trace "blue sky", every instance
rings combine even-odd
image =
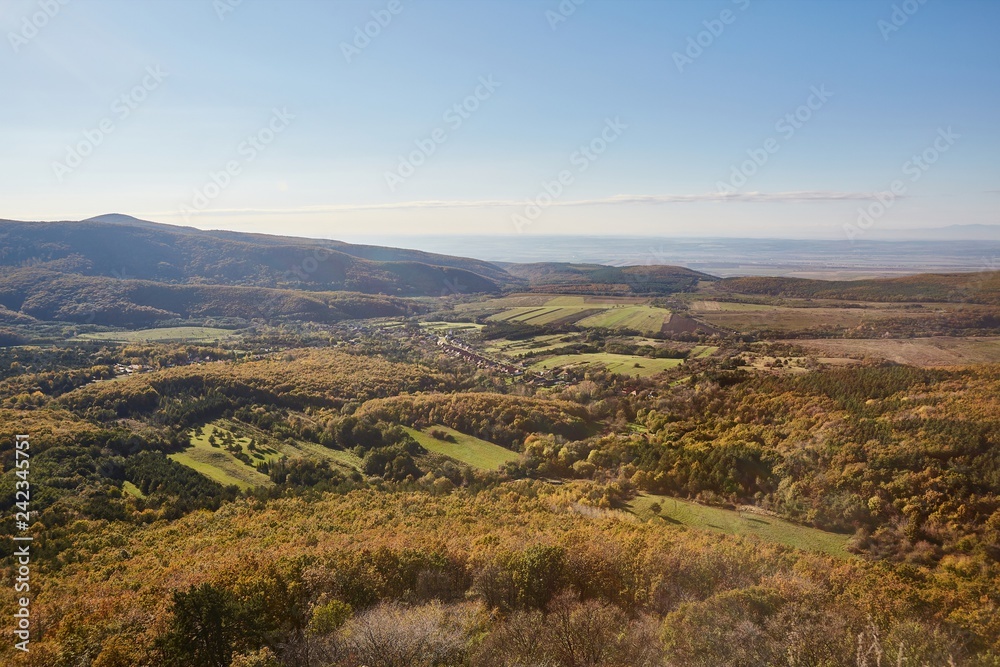
[[[954,224],[999,223],[1000,183],[1000,2],[954,0],[704,1],[544,0],[380,0],[371,2],[235,0],[5,0],[0,17],[0,218],[77,219],[112,211],[201,227],[339,237],[366,234],[597,234],[828,237]],[[911,161],[925,152],[932,164]],[[375,36],[355,41],[365,27]]]

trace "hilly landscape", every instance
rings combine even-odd
[[[403,314],[422,309],[421,303],[401,302],[398,297],[434,297],[465,294],[497,294],[521,289],[573,293],[591,291],[613,294],[668,294],[686,289],[711,276],[676,267],[631,267],[627,269],[569,264],[501,266],[478,260],[396,248],[348,244],[343,242],[198,229],[160,224],[120,215],[109,215],[78,222],[0,222],[0,309],[0,324],[25,317],[41,320],[120,326],[150,326],[157,322],[202,317],[256,319],[292,319],[319,322]]]
[[[363,667],[545,666],[873,665],[869,657],[892,653],[895,664],[995,666],[1000,655],[1000,407],[1000,273],[988,272],[842,281],[755,277],[721,279],[681,267],[561,263],[499,264],[395,248],[168,226],[118,215],[80,222],[0,223],[0,502],[8,529],[32,536],[32,613],[43,620],[25,664],[41,667]],[[25,475],[18,434],[30,437],[30,503],[18,497]],[[14,544],[0,547],[0,572],[11,583],[19,570]],[[8,585],[0,595],[3,614],[12,616],[22,601]],[[21,659],[10,644],[0,647],[0,661]]]

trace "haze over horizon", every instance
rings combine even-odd
[[[10,102],[0,110],[2,218],[29,220],[82,219],[114,211],[162,222],[200,227],[332,238],[370,235],[593,235],[845,238],[852,224],[862,239],[900,230],[997,223],[1000,85],[1000,44],[990,36],[1000,8],[992,2],[802,3],[741,0],[718,2],[419,2],[266,3],[249,0],[55,3],[43,21],[38,0],[12,0],[1,15],[0,80]],[[872,213],[859,228],[859,208]]]

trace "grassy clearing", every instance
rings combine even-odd
[[[238,332],[232,330],[206,327],[167,327],[142,330],[90,333],[78,335],[74,340],[104,341],[113,342],[211,342],[231,338],[238,335]]]
[[[302,441],[292,443],[275,441],[265,432],[245,424],[219,420],[190,431],[191,448],[169,456],[174,460],[190,467],[210,478],[225,485],[234,484],[243,490],[272,484],[270,478],[256,469],[256,465],[262,462],[272,463],[284,458],[310,458],[317,461],[326,461],[346,472],[361,470],[361,460],[350,452],[330,449],[319,444]],[[227,444],[251,458],[249,465],[226,448]],[[209,438],[213,438],[219,447],[213,447]],[[251,450],[251,440],[255,446]]]
[[[587,354],[558,355],[544,359],[532,365],[533,368],[547,370],[572,367],[599,366],[611,372],[642,377],[646,377],[681,365],[685,362],[681,359],[656,359],[633,355],[622,355],[606,353],[591,353]]]
[[[424,431],[403,427],[419,444],[429,451],[443,455],[482,470],[496,470],[506,462],[517,460],[518,454],[492,443],[459,432],[444,426],[435,426]],[[455,442],[443,441],[429,435],[429,430],[441,430],[453,437]]]
[[[141,490],[131,482],[125,480],[122,487],[123,492],[127,493],[127,494],[139,499],[145,498],[145,494],[143,494]]]
[[[642,520],[686,525],[691,527],[738,535],[752,535],[765,540],[805,550],[822,552],[836,557],[845,558],[851,556],[847,550],[848,536],[799,525],[769,516],[710,507],[666,496],[642,494],[628,505],[629,510]],[[662,507],[659,514],[654,513],[651,508],[656,502]]]
[[[234,484],[242,490],[274,484],[269,477],[256,469],[254,464],[264,461],[272,462],[281,458],[281,454],[275,449],[259,444],[255,452],[249,450],[250,438],[238,438],[230,431],[214,423],[190,431],[191,447],[181,452],[169,455],[170,458],[224,485]],[[250,456],[253,464],[247,464],[225,447],[230,436],[232,438],[230,446]],[[212,440],[218,445],[213,447]]]

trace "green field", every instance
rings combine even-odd
[[[419,444],[429,451],[443,455],[482,470],[496,470],[505,463],[516,460],[519,454],[492,443],[459,432],[444,426],[435,426],[423,431],[407,427],[403,427]],[[451,442],[440,440],[429,435],[429,430],[439,429],[454,437],[457,442]]]
[[[799,525],[766,515],[721,509],[666,496],[643,494],[628,504],[628,510],[643,520],[685,525],[691,527],[738,535],[751,535],[769,541],[805,550],[816,551],[843,558],[850,557],[847,550],[848,536]],[[650,508],[655,503],[659,503],[662,508],[658,516]]]
[[[238,333],[232,330],[207,327],[167,327],[132,331],[104,332],[81,334],[73,340],[81,340],[117,342],[212,342],[233,337]]]
[[[710,356],[720,349],[716,346],[705,346],[699,345],[692,348],[689,355],[690,359],[702,358]]]
[[[486,347],[486,352],[503,354],[512,357],[521,357],[526,353],[545,352],[565,347],[576,341],[578,337],[574,335],[554,334],[548,334],[520,340],[499,340]]]
[[[664,358],[656,359],[633,355],[623,355],[607,353],[589,353],[583,354],[556,355],[532,364],[535,369],[549,370],[560,368],[576,368],[588,366],[600,366],[611,372],[615,373],[646,377],[682,365],[685,360]]]
[[[600,313],[586,317],[575,323],[580,326],[591,327],[629,329],[649,333],[655,333],[661,331],[663,324],[669,320],[670,311],[660,308],[642,305],[624,305],[610,308]]]
[[[209,440],[212,435],[220,446],[226,435],[232,432],[215,424],[208,424],[202,427],[199,436],[193,428],[190,432],[191,448],[168,456],[175,461],[187,466],[224,485],[235,485],[242,490],[263,486],[271,486],[272,482],[269,477],[239,459],[222,446],[213,447]],[[259,446],[259,452],[250,452],[248,448],[250,442],[250,438],[238,438],[233,436],[234,443],[239,446],[256,462],[278,460],[282,455],[272,448]]]
[[[599,309],[591,306],[575,305],[569,306],[519,307],[508,310],[488,319],[496,321],[519,322],[536,325],[553,324],[559,322],[573,322]]]
[[[564,296],[546,299],[541,305],[536,302],[508,301],[514,305],[488,318],[493,321],[516,322],[538,325],[561,323],[573,323],[584,327],[628,329],[649,333],[659,332],[664,324],[669,321],[670,311],[652,306],[595,297]]]
[[[123,482],[122,490],[127,494],[140,499],[145,498],[145,494],[141,493],[143,492],[130,481]]]
[[[234,484],[242,490],[272,485],[270,478],[257,470],[255,466],[262,461],[272,463],[283,458],[311,458],[315,460],[325,460],[348,472],[361,469],[361,461],[353,453],[330,449],[315,443],[299,441],[292,443],[276,443],[265,433],[247,425],[241,424],[232,427],[224,419],[201,426],[201,435],[196,435],[194,428],[189,432],[191,447],[181,452],[169,455],[172,460],[187,466],[224,485]],[[246,464],[223,446],[213,447],[208,438],[213,435],[218,445],[223,445],[227,434],[233,435],[232,442],[251,458],[252,464]],[[256,451],[250,450],[251,437],[256,443]],[[236,436],[233,429],[251,435]]]

